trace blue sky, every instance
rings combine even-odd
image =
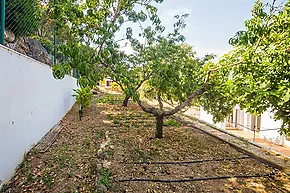
[[[187,43],[193,45],[195,50],[200,57],[207,53],[214,53],[220,56],[221,55],[229,51],[232,47],[228,44],[228,40],[238,31],[244,29],[244,21],[251,18],[251,10],[256,0],[181,0],[165,0],[158,8],[160,17],[166,27],[170,29],[174,21],[173,16],[177,14],[189,13],[190,14],[186,21],[188,27],[183,32],[187,39]]]
[[[244,21],[251,18],[251,10],[256,0],[183,0],[164,0],[162,4],[158,5],[158,13],[163,25],[166,27],[167,31],[171,31],[173,25],[176,20],[173,17],[178,14],[184,14],[188,12],[189,16],[186,20],[187,27],[183,32],[186,38],[186,43],[192,45],[199,56],[201,57],[208,53],[213,53],[219,56],[221,56],[231,50],[232,47],[228,44],[228,40],[238,31],[244,29]],[[139,27],[130,25],[131,26],[136,33]],[[127,47],[122,50],[130,52],[131,48]],[[286,0],[277,0],[276,6],[277,5]],[[263,0],[263,2],[272,2],[272,0]]]

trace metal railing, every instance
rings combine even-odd
[[[253,141],[256,142],[256,134],[257,132],[270,131],[278,131],[281,129],[279,128],[271,128],[271,129],[260,127],[259,126],[258,130],[256,125],[253,126],[253,128],[248,127],[244,125],[240,124],[236,122],[230,122],[232,123],[227,123],[225,124],[235,125],[239,126],[253,132]],[[238,127],[234,127],[232,128],[236,128]]]

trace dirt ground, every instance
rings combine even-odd
[[[172,119],[165,120],[164,139],[158,139],[154,138],[155,121],[154,117],[141,111],[137,105],[130,103],[128,108],[121,107],[119,97],[114,97],[110,95],[106,95],[101,98],[95,99],[90,109],[84,111],[84,116],[81,122],[78,118],[78,108],[76,104],[60,123],[64,127],[54,143],[44,154],[34,149],[27,154],[13,178],[3,187],[2,192],[110,192],[114,193],[123,192],[219,192],[290,192],[290,178],[285,174],[250,157],[244,153],[238,151],[227,144],[215,138],[181,124]],[[168,182],[152,182],[152,180],[164,180]],[[135,180],[149,180],[147,181],[133,181]],[[169,184],[169,180],[176,181]],[[181,182],[187,180],[192,182]],[[216,179],[218,177],[226,179]]]

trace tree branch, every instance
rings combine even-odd
[[[172,110],[168,111],[166,111],[162,114],[165,116],[169,116],[174,114],[178,112],[184,108],[185,107],[190,105],[193,99],[202,94],[206,91],[206,85],[203,86],[203,87],[199,89],[194,92],[182,103],[176,107]]]
[[[157,98],[159,104],[160,110],[163,114],[164,109],[163,111],[163,103],[162,102],[160,93],[156,94],[158,95]]]
[[[151,72],[151,73],[144,77],[145,78],[141,81],[140,82],[137,86],[136,89],[137,91],[142,85],[142,84],[152,76],[153,72]]]
[[[143,103],[140,99],[138,102],[138,104],[142,109],[142,110],[146,112],[154,115],[158,115],[159,114],[156,108],[154,107],[148,107],[144,104]]]

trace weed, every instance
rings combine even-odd
[[[30,154],[34,156],[38,156],[41,152],[41,150],[36,148],[33,148],[30,152]]]
[[[46,172],[42,179],[43,182],[45,186],[47,186],[48,188],[52,188],[51,187],[53,183],[53,179],[51,175],[47,172]]]
[[[89,146],[90,144],[90,140],[87,136],[83,141],[83,143],[85,146]]]
[[[113,124],[119,124],[119,120],[115,119],[113,120]]]
[[[106,168],[102,168],[101,171],[101,178],[99,182],[105,186],[108,187],[110,186],[110,177],[111,175],[110,171]]]
[[[18,166],[18,168],[20,168],[24,170],[25,171],[29,168],[27,159],[26,158],[25,156],[23,160]]]
[[[96,140],[100,140],[99,139],[104,137],[105,135],[104,131],[102,130],[98,132],[96,132],[95,136]]]
[[[90,162],[89,171],[90,174],[92,175],[96,175],[96,174],[98,170],[98,162],[94,160]]]
[[[1,190],[0,188],[0,193],[4,193],[8,191],[10,187],[6,184],[4,183],[2,186]]]
[[[34,181],[33,177],[31,173],[31,171],[29,168],[25,175],[26,178],[25,179],[24,183],[33,182]]]
[[[96,99],[97,104],[98,103],[102,103],[109,104],[111,105],[116,104],[121,102],[120,97],[121,96],[106,94],[101,98]]]
[[[107,118],[110,120],[112,120],[113,119],[113,115],[111,114],[107,114]]]
[[[108,157],[113,157],[114,156],[114,152],[110,150],[107,150],[106,153]]]
[[[69,149],[69,146],[66,144],[62,145],[62,147],[60,149],[60,150],[62,153],[66,153]]]
[[[140,126],[140,124],[138,123],[133,123],[133,125],[132,126],[136,128],[139,128]]]
[[[71,170],[70,169],[67,173],[68,178],[71,178],[73,175]]]
[[[124,145],[127,145],[127,143],[125,139],[124,139],[120,142]]]
[[[58,164],[60,168],[63,168],[69,165],[68,162],[70,160],[70,156],[68,155],[61,155],[56,157],[55,157],[54,161],[58,163],[56,164]]]
[[[180,125],[178,122],[173,119],[168,119],[164,122],[164,126],[170,126],[179,127]]]
[[[128,128],[130,127],[130,124],[129,123],[125,123],[124,126]]]
[[[142,151],[137,147],[138,148],[134,148],[133,152],[134,156],[134,162],[143,161],[144,161],[144,162],[148,160],[147,157],[143,151]]]

